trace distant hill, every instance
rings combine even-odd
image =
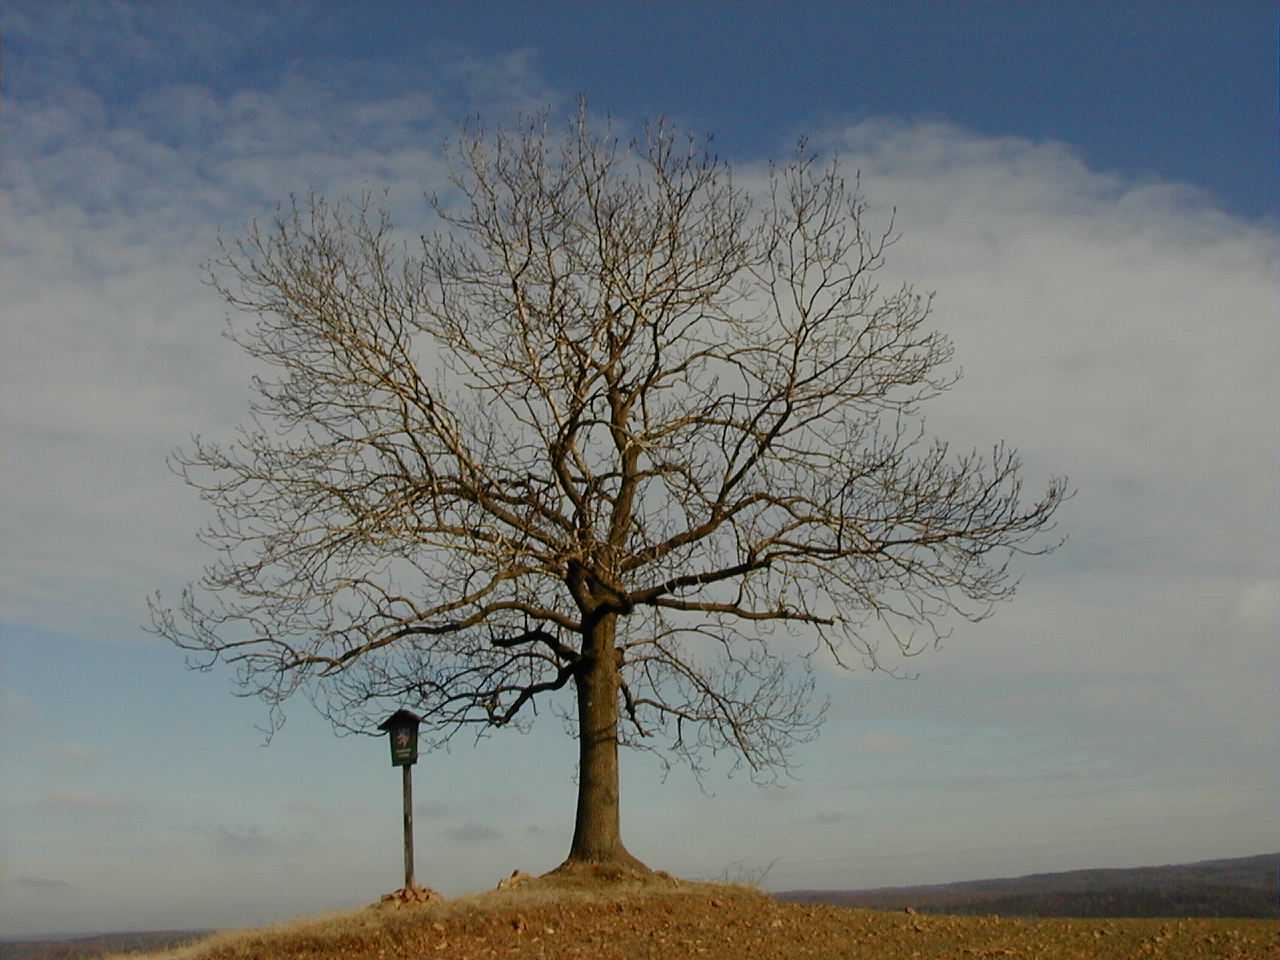
[[[80,960],[112,953],[159,951],[190,943],[210,934],[213,931],[140,931],[18,941],[10,940],[0,941],[0,960]]]
[[[1278,912],[1277,872],[1280,868],[1280,853],[1250,857],[1148,867],[1082,870],[936,885],[858,890],[794,890],[774,894],[780,901],[821,903],[882,909],[913,908],[923,913],[1058,917],[1276,917]]]

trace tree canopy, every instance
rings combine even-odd
[[[861,189],[804,147],[759,182],[743,182],[702,144],[657,124],[632,144],[594,133],[583,115],[560,137],[541,119],[510,132],[469,129],[452,149],[453,189],[434,202],[441,229],[409,243],[375,202],[298,201],[224,248],[211,279],[226,302],[251,319],[230,321],[229,336],[261,364],[248,422],[230,443],[196,438],[174,463],[217,513],[203,537],[216,556],[175,609],[153,600],[154,628],[204,665],[231,663],[243,692],[263,698],[273,711],[301,690],[339,727],[367,732],[395,705],[424,714],[427,738],[527,722],[540,703],[571,685],[579,704],[567,717],[580,742],[578,819],[571,859],[618,860],[616,745],[646,746],[700,768],[708,751],[730,750],[760,776],[787,767],[790,748],[814,734],[821,717],[806,659],[816,653],[848,666],[883,666],[882,642],[908,655],[936,640],[956,615],[979,621],[1014,592],[1010,558],[1053,548],[1046,534],[1068,490],[1060,478],[1027,502],[1017,452],[1003,444],[959,454],[925,432],[919,409],[955,383],[952,342],[933,326],[932,298],[908,286],[881,289],[876,276],[895,237],[892,223],[873,231]]]

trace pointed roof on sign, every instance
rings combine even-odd
[[[397,710],[378,726],[379,730],[387,731],[397,726],[410,725],[417,725],[421,723],[423,718],[403,708]]]

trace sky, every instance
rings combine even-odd
[[[704,784],[639,754],[623,755],[623,831],[630,850],[653,867],[694,878],[765,876],[767,888],[879,886],[1260,854],[1280,849],[1280,751],[1274,693],[1280,670],[1280,432],[1275,371],[1280,360],[1280,193],[1277,175],[1277,14],[1273,3],[1167,4],[538,4],[381,4],[357,14],[349,4],[14,3],[0,11],[0,674],[0,934],[241,926],[371,902],[400,883],[400,782],[381,740],[335,736],[303,698],[289,706],[287,725],[264,747],[265,707],[234,696],[229,674],[186,670],[181,652],[141,631],[150,591],[174,595],[210,559],[193,539],[204,509],[165,463],[194,434],[227,438],[246,415],[253,367],[223,335],[225,310],[201,274],[217,243],[295,194],[346,197],[383,189],[400,225],[429,226],[424,197],[448,177],[441,146],[473,114],[496,126],[543,108],[563,119],[580,95],[624,132],[658,116],[713,137],[720,155],[748,174],[789,153],[799,135],[861,177],[874,217],[894,211],[901,235],[884,275],[936,292],[936,323],[953,338],[965,379],[927,410],[929,430],[965,448],[1006,440],[1022,451],[1030,491],[1065,472],[1078,492],[1058,517],[1069,542],[1053,556],[1023,563],[1017,599],[906,665],[914,678],[822,671],[818,687],[833,703],[821,738],[797,752],[795,778],[763,789],[718,764]],[[415,769],[418,880],[449,894],[487,888],[513,869],[545,871],[563,859],[572,832],[575,746],[549,714],[527,737],[510,731],[423,757]]]

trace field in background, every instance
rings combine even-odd
[[[109,933],[87,936],[75,936],[44,940],[0,941],[0,960],[78,960],[110,954],[149,952],[167,950],[208,937],[213,931],[191,930],[181,931],[148,931]]]
[[[909,906],[926,913],[1050,917],[1234,917],[1277,918],[1280,914],[1280,853],[1243,858],[1221,859],[1184,864],[1132,868],[1083,870],[937,885],[859,890],[794,890],[776,894],[781,900],[894,910]]]

